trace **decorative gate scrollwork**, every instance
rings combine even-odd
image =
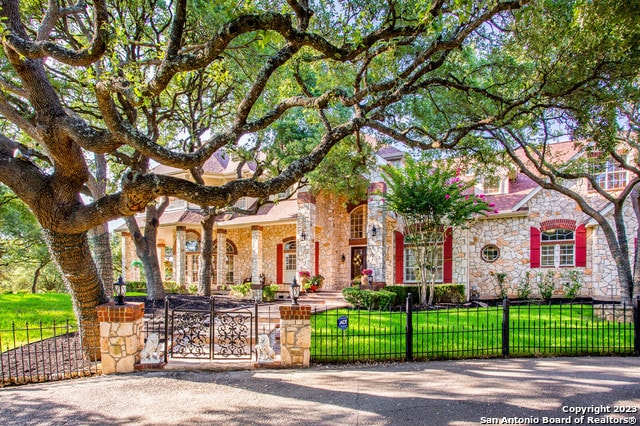
[[[256,337],[257,329],[253,321],[257,318],[257,304],[252,308],[243,308],[220,310],[215,310],[215,301],[212,297],[209,310],[179,309],[172,309],[171,314],[170,326],[166,328],[167,336],[166,341],[170,344],[168,353],[173,358],[207,358],[211,360],[221,358],[251,359],[253,354],[253,343]]]

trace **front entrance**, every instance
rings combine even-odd
[[[367,264],[366,259],[367,247],[351,247],[351,279],[353,279],[357,276],[360,276],[362,273],[362,269],[365,269]]]

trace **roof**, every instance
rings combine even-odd
[[[268,225],[270,224],[295,222],[297,219],[297,199],[290,199],[274,204],[269,204],[261,206],[256,215],[223,214],[216,219],[216,226],[220,228],[245,227],[248,225]],[[198,211],[194,210],[181,209],[177,210],[166,211],[159,219],[160,227],[183,225],[199,225],[204,216]],[[136,220],[139,227],[144,227],[144,214],[136,215]],[[115,229],[116,232],[128,232],[126,224]]]

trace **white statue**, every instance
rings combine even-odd
[[[153,333],[148,336],[144,349],[141,352],[141,363],[160,363],[159,353],[160,349],[159,338],[158,334]]]
[[[271,349],[269,336],[266,334],[261,334],[258,339],[258,343],[256,347],[258,357],[258,361],[271,361],[275,359],[275,352],[272,347]]]

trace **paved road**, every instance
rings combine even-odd
[[[458,425],[502,424],[517,416],[515,424],[560,424],[550,420],[569,421],[573,424],[617,424],[623,416],[630,425],[640,419],[640,413],[613,413],[616,407],[628,407],[629,411],[640,411],[640,358],[559,358],[479,360],[351,366],[324,366],[303,370],[197,371],[148,371],[127,375],[105,376],[0,389],[0,425],[112,424],[117,425],[188,425],[201,424],[246,425]],[[611,413],[586,413],[582,423],[578,411],[584,409],[595,411],[609,410]]]

